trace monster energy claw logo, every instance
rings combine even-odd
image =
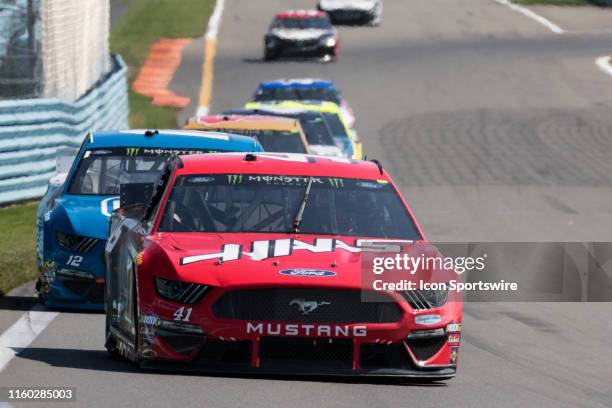
[[[138,155],[140,149],[138,148],[127,148],[126,151],[127,155],[130,156],[134,156]]]
[[[231,184],[238,184],[242,183],[243,177],[243,175],[228,175],[228,183]]]
[[[344,187],[343,180],[344,179],[336,178],[330,178],[328,179],[333,188],[342,188]]]

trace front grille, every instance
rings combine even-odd
[[[309,40],[281,40],[281,44],[285,46],[292,47],[311,47],[318,46],[319,44],[319,39],[311,39]]]
[[[82,296],[86,295],[87,292],[90,288],[95,282],[93,279],[72,277],[57,276],[58,279],[63,285],[65,287],[69,290],[77,295]]]
[[[104,299],[104,283],[96,283],[94,279],[82,277],[61,275],[57,274],[57,280],[66,288],[78,296],[86,296],[89,301],[96,303],[103,303]]]
[[[208,338],[195,363],[198,364],[212,364],[216,363],[229,364],[239,364],[248,365],[251,361],[252,346],[250,341],[226,341],[218,339],[212,339]]]
[[[303,322],[337,324],[366,323],[393,323],[399,321],[402,316],[402,310],[397,304],[381,293],[375,292],[367,299],[374,301],[363,302],[361,298],[361,292],[357,290],[348,290],[301,288],[268,288],[262,289],[239,290],[227,293],[213,304],[212,311],[216,317],[228,319],[258,321]]]
[[[98,303],[103,303],[104,299],[104,295],[105,285],[102,283],[96,283],[91,290],[88,296],[88,299],[93,302]]]
[[[445,344],[447,340],[446,336],[442,337],[431,338],[417,339],[413,339],[407,341],[410,348],[416,359],[422,361],[427,360],[434,356]]]
[[[261,366],[265,368],[272,366],[278,365],[286,367],[291,366],[305,367],[309,366],[324,367],[337,367],[352,368],[353,352],[353,344],[351,340],[343,340],[295,338],[271,337],[265,337],[261,339],[259,347],[259,354]]]
[[[200,348],[206,340],[205,336],[202,334],[193,333],[177,332],[165,329],[163,326],[159,326],[154,333],[176,352],[185,355],[190,355]]]
[[[411,364],[411,359],[405,347],[404,343],[394,343],[389,345],[383,344],[362,344],[360,352],[360,366],[365,369],[380,368],[405,368]]]

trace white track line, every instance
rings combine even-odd
[[[611,60],[612,56],[605,56],[598,58],[596,61],[597,66],[605,73],[611,75],[612,75],[612,65]]]
[[[214,59],[216,54],[217,42],[217,37],[224,9],[225,0],[217,0],[215,6],[214,10],[209,20],[207,30],[205,37],[205,52],[204,61],[202,69],[202,76],[200,93],[199,98],[199,105],[196,111],[196,116],[205,116],[209,113],[212,95],[213,80],[214,74]]]
[[[217,37],[220,24],[223,13],[224,8],[225,0],[217,0],[214,10],[210,18],[208,25],[206,36],[207,39],[216,39]]]
[[[500,4],[508,7],[514,11],[518,12],[535,21],[543,25],[553,32],[557,34],[562,34],[566,32],[562,28],[551,21],[529,9],[529,8],[518,5],[513,3],[509,0],[493,0]]]
[[[52,312],[41,310],[40,306],[36,306],[31,310],[26,312],[10,327],[0,336],[0,372],[4,369],[15,356],[18,353],[29,346],[36,338],[59,314],[58,312]]]

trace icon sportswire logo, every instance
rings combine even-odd
[[[228,175],[228,183],[231,184],[238,184],[242,183],[243,179],[243,175],[241,174],[239,175]]]

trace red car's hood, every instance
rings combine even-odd
[[[357,237],[322,236],[293,234],[226,233],[222,234],[202,233],[161,233],[151,237],[153,245],[164,252],[166,257],[171,263],[178,278],[184,281],[215,286],[311,286],[360,288],[362,283],[360,242],[366,239]]]

